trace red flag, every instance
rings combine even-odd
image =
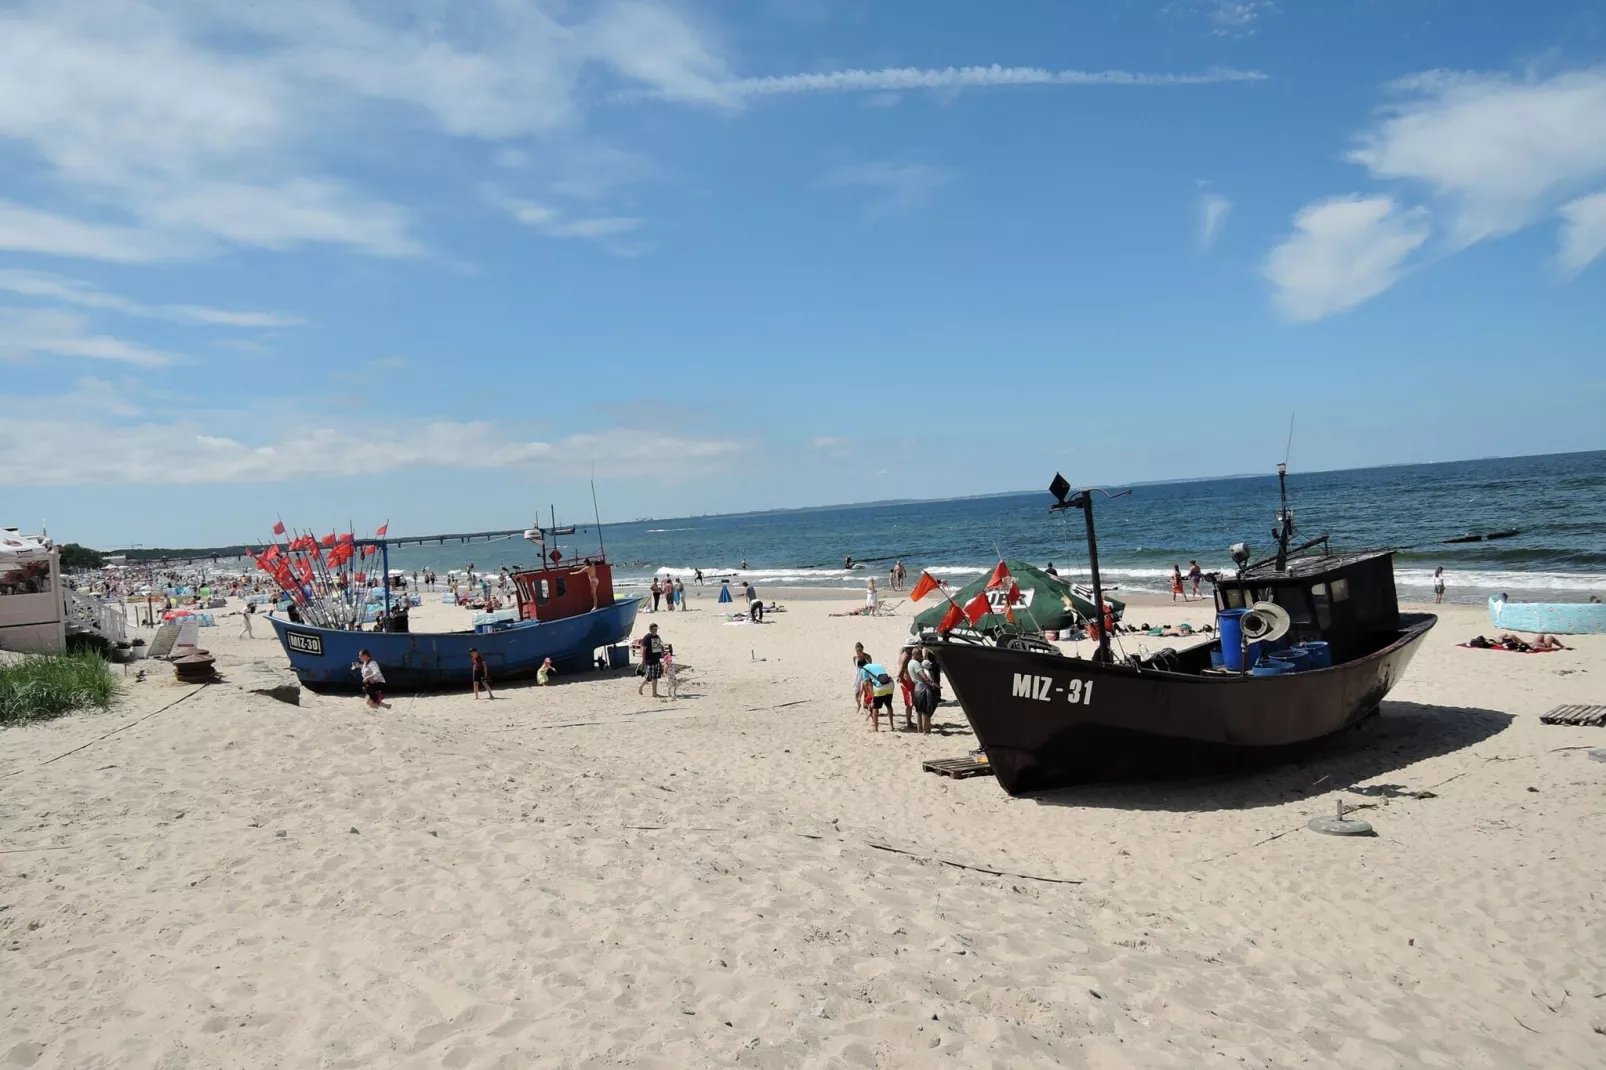
[[[994,570],[986,586],[987,590],[996,589],[1004,585],[1006,581],[1011,579],[1011,575],[1004,561],[1000,560]]]
[[[332,532],[330,535],[324,536],[321,542],[324,547],[334,547],[336,544],[336,537]]]
[[[1016,623],[1015,616],[1012,608],[1012,604],[1006,603],[1004,610],[1004,614],[1006,621],[1010,624]]]
[[[384,537],[388,530],[388,519],[386,523],[378,528],[376,533],[377,537]]]
[[[944,633],[950,631],[959,624],[964,617],[963,610],[956,604],[951,603],[948,610],[939,624],[938,631]]]
[[[339,541],[344,544],[350,544],[354,542],[354,535],[351,533],[344,533],[339,536]]]
[[[964,615],[974,627],[981,617],[991,612],[991,607],[985,592],[979,592],[964,608]]]
[[[1017,584],[1011,581],[1006,596],[1006,605],[1014,605],[1022,600],[1021,592]]]
[[[927,594],[938,589],[939,583],[927,572],[923,571],[911,593],[912,601],[918,601]]]
[[[273,525],[273,533],[276,535],[285,535],[286,529],[281,520]]]
[[[265,559],[269,561],[276,559],[279,555],[279,547],[276,545],[270,545],[267,549],[264,555]]]
[[[377,547],[370,545],[365,545],[362,549],[363,556],[373,556],[377,551]]]
[[[357,583],[361,584],[366,582],[366,574],[359,572],[354,574],[354,578]]]

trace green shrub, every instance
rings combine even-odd
[[[9,664],[0,664],[0,725],[59,716],[77,709],[92,707],[103,709],[108,708],[117,693],[117,684],[107,662],[95,653],[82,652],[77,654],[31,656]]]

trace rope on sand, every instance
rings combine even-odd
[[[175,700],[151,712],[68,751],[51,758],[30,768],[38,769],[84,750],[91,746],[155,716],[173,707],[200,692],[207,685],[203,684]],[[27,770],[15,769],[0,776],[0,780],[17,775]]]

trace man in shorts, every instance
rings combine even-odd
[[[912,637],[905,641],[899,655],[896,678],[899,685],[905,714],[904,731],[913,731],[916,727],[913,717],[914,682],[910,672],[910,663],[913,656],[918,652],[919,640]]]
[[[658,632],[658,625],[654,623],[649,626],[648,632],[637,644],[641,651],[643,670],[643,678],[638,688],[639,696],[650,682],[653,697],[663,697],[659,694],[658,681],[663,675],[663,659],[665,651],[665,645]]]

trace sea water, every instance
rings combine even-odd
[[[1328,533],[1336,550],[1398,548],[1396,577],[1402,600],[1428,600],[1434,567],[1445,567],[1449,599],[1477,602],[1503,590],[1520,597],[1579,602],[1594,594],[1606,599],[1606,451],[1288,475],[1297,542]],[[1054,566],[1064,577],[1088,579],[1085,522],[1077,509],[1050,514],[1051,496],[1044,491],[988,497],[608,524],[600,532],[621,589],[637,589],[656,575],[691,580],[699,567],[710,580],[739,575],[760,587],[862,587],[868,575],[884,582],[894,559],[902,557],[911,581],[925,568],[941,579],[965,582],[991,568],[999,555]],[[1125,591],[1168,592],[1172,565],[1229,571],[1231,544],[1246,541],[1257,557],[1270,555],[1279,499],[1277,477],[1268,475],[1133,486],[1127,496],[1094,499],[1103,582]],[[518,539],[498,543],[397,548],[391,551],[392,568],[493,571],[505,565],[535,564],[536,548]],[[593,524],[559,540],[565,556],[595,552],[598,532]],[[1493,542],[1443,544],[1446,538],[1510,529],[1521,534]],[[849,554],[865,567],[847,571],[841,564]]]

